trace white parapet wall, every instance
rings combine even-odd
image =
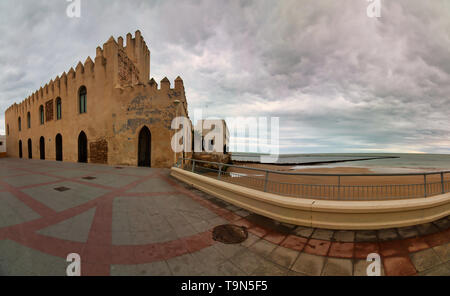
[[[382,229],[415,225],[431,222],[450,215],[450,193],[431,197],[400,200],[378,201],[333,201],[308,199],[280,196],[225,182],[197,174],[178,168],[172,168],[170,173],[173,177],[209,194],[240,207],[253,212],[282,222],[303,226],[341,230],[355,230]]]

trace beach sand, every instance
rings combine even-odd
[[[424,175],[412,176],[340,176],[310,176],[269,173],[268,178],[267,191],[284,195],[312,198],[348,200],[364,200],[369,199],[374,200],[422,197],[442,194],[441,175],[427,175],[427,186],[425,194]],[[374,173],[370,168],[350,167],[323,167],[299,169],[294,169],[290,166],[250,163],[238,163],[242,166],[277,171],[281,173],[315,173],[338,174],[367,174]],[[221,178],[225,181],[260,190],[264,190],[266,177],[265,172],[239,168],[228,168],[227,172]],[[450,174],[445,174],[444,179],[444,187],[448,192],[450,185]],[[217,173],[206,173],[212,177],[217,177]]]

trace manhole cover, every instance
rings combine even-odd
[[[89,180],[95,180],[96,178],[97,177],[88,176],[87,177],[83,177],[82,179]]]
[[[54,188],[54,190],[61,192],[67,191],[71,189],[70,188],[64,187],[57,187],[59,188]]]
[[[215,227],[213,230],[213,240],[221,242],[227,244],[236,244],[241,243],[247,239],[248,237],[248,233],[246,228],[234,225],[228,224],[227,225],[223,225]]]

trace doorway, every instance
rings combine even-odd
[[[19,144],[19,158],[22,158],[23,156],[22,146],[22,142],[20,139]]]
[[[82,131],[79,136],[78,139],[78,162],[83,163],[87,163],[88,157],[87,142],[87,138],[86,134]]]
[[[28,158],[31,159],[32,159],[32,140],[30,139],[28,139]]]
[[[141,130],[139,134],[138,153],[138,166],[143,167],[151,167],[151,134],[149,129],[145,126],[144,126]]]
[[[40,158],[41,160],[45,160],[45,141],[44,137],[41,137],[40,140],[40,145],[39,143],[40,151]]]
[[[56,161],[63,161],[63,153],[62,142],[62,138],[61,134],[58,134],[55,139]]]

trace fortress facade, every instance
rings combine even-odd
[[[160,87],[150,76],[150,52],[140,32],[136,31],[134,39],[131,34],[127,34],[125,46],[123,38],[119,37],[117,41],[112,37],[101,47],[97,47],[95,61],[88,57],[84,63],[79,62],[75,69],[71,68],[68,73],[64,73],[48,83],[19,104],[11,105],[5,112],[7,153],[9,157],[77,162],[154,167],[170,167],[181,154],[175,155],[171,147],[171,138],[176,132],[170,128],[173,118],[180,116],[188,116],[186,95],[182,79],[178,76],[172,89],[169,79],[165,78],[160,82]]]

